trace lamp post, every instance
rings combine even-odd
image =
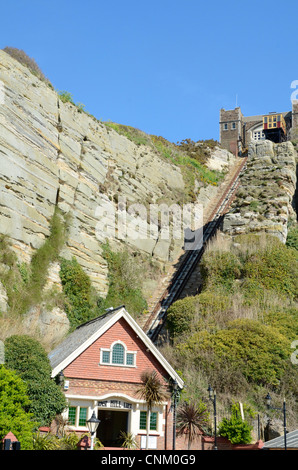
[[[179,395],[178,382],[177,384],[176,378],[173,383],[173,395],[172,393],[173,401],[173,450],[177,449],[176,448],[176,406]]]
[[[91,434],[91,443],[90,450],[93,450],[94,442],[94,436],[98,427],[100,420],[97,419],[95,415],[95,414],[94,410],[93,413],[90,419],[88,420],[87,421],[87,425],[89,430]]]
[[[283,407],[281,408],[271,406],[272,399],[269,393],[269,391],[267,395],[265,398],[267,406],[268,409],[272,409],[282,411],[283,413],[283,418],[284,436],[284,450],[287,450],[286,427],[286,405],[285,398],[283,402]]]
[[[207,390],[209,393],[209,398],[212,403],[213,403],[214,413],[214,450],[217,450],[217,424],[216,405],[216,394],[215,390],[212,389],[211,385],[209,385]]]

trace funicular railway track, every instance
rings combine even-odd
[[[202,257],[207,243],[215,234],[221,223],[224,215],[230,206],[234,198],[240,183],[240,175],[244,170],[246,165],[247,157],[244,157],[241,162],[227,187],[217,202],[216,206],[208,217],[208,220],[204,222],[204,228],[200,239],[197,243],[196,247],[192,250],[186,251],[180,266],[174,274],[169,284],[158,301],[146,322],[143,329],[154,343],[157,339],[166,321],[167,310],[174,301],[178,299],[192,273]]]

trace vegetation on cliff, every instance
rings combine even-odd
[[[41,246],[34,252],[30,263],[19,262],[16,254],[11,248],[9,244],[9,240],[7,236],[0,234],[0,280],[5,288],[7,294],[10,317],[12,316],[26,313],[30,308],[42,300],[43,290],[47,280],[50,263],[58,260],[61,249],[65,242],[67,235],[67,217],[63,217],[57,207],[50,222],[50,233]]]
[[[216,185],[224,178],[224,172],[209,169],[206,165],[207,161],[210,156],[210,151],[221,144],[211,139],[210,140],[194,142],[190,139],[186,139],[180,142],[173,143],[160,136],[151,135],[130,126],[114,123],[109,121],[104,123],[107,127],[113,129],[120,134],[124,136],[139,146],[143,145],[154,149],[160,157],[169,161],[180,168],[183,175],[185,186],[185,193],[179,197],[183,199],[183,202],[193,201],[196,199],[195,188],[195,180],[201,184],[207,184]]]
[[[255,235],[245,235],[237,237],[234,242],[220,239],[210,244],[203,258],[202,267],[204,283],[201,294],[174,302],[168,312],[168,323],[172,344],[164,348],[164,352],[176,368],[180,370],[188,385],[187,392],[191,397],[204,395],[208,383],[212,383],[223,406],[228,407],[233,399],[249,403],[258,412],[262,410],[264,405],[263,399],[268,390],[277,396],[288,399],[289,418],[294,425],[297,412],[295,397],[298,374],[297,367],[291,361],[292,350],[291,345],[298,335],[297,284],[298,275],[298,259],[296,250],[283,244],[275,237]]]

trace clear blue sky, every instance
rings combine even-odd
[[[84,103],[85,109],[98,118],[134,126],[148,133],[162,136],[173,142],[189,138],[194,140],[218,138],[219,108],[231,109],[240,104],[244,115],[262,114],[271,111],[286,111],[291,109],[291,82],[298,79],[298,0],[225,1],[175,0],[116,0],[112,1],[92,0],[11,0],[1,2],[0,48],[10,46],[22,49],[35,60],[57,90],[65,90],[71,93],[75,102]]]

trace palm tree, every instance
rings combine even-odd
[[[153,405],[161,403],[168,398],[163,388],[163,384],[159,378],[157,372],[153,370],[154,371],[144,371],[141,375],[142,386],[140,388],[137,392],[141,398],[145,400],[147,404],[146,429],[146,449],[148,449],[148,440],[150,429],[150,415]]]
[[[194,403],[183,402],[179,407],[177,414],[177,421],[178,435],[183,435],[188,434],[188,449],[190,451],[191,445],[202,430],[204,425],[208,423],[208,412],[205,405],[202,402],[198,405]]]

